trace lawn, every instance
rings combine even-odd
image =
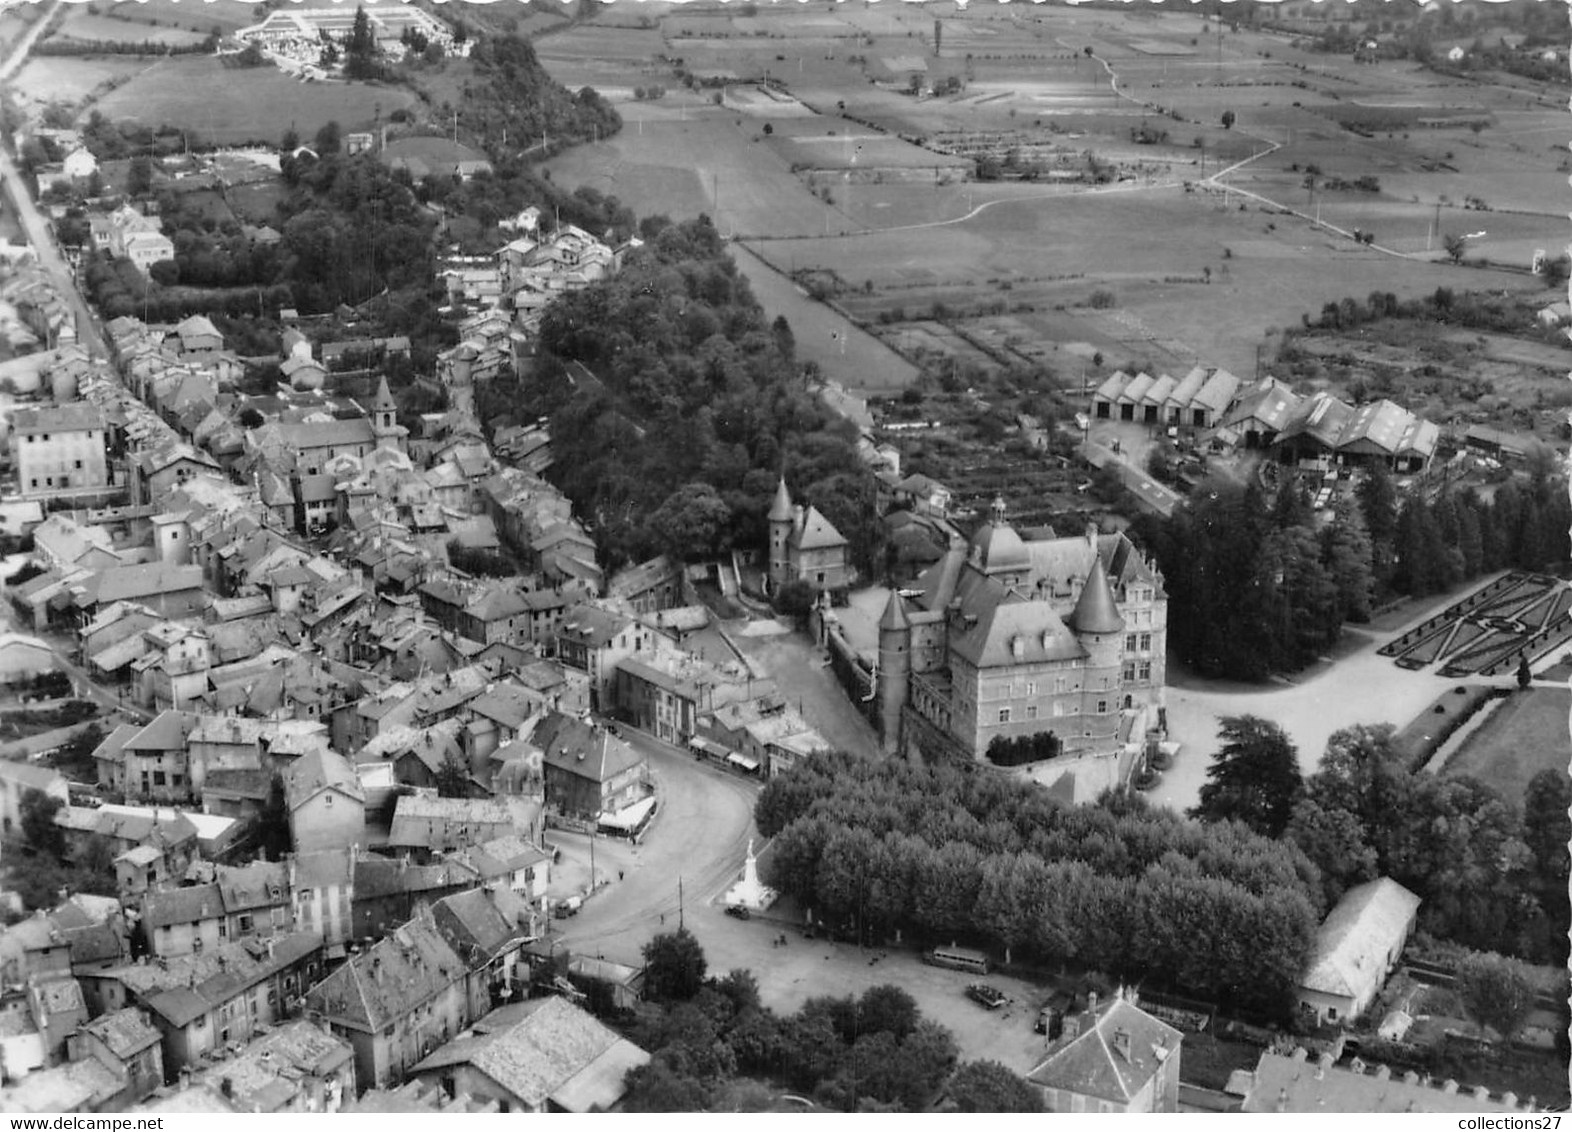
[[[67,17],[61,28],[52,38],[59,40],[75,40],[126,43],[141,43],[148,42],[181,46],[203,42],[207,37],[205,32],[170,26],[155,26],[150,23],[113,16],[95,14],[91,7],[73,5],[69,10]]]
[[[1533,687],[1527,691],[1514,693],[1463,745],[1444,768],[1447,774],[1475,776],[1500,791],[1507,800],[1518,804],[1530,779],[1543,769],[1566,771],[1568,764],[1568,724],[1572,693],[1562,688]]]
[[[337,121],[344,130],[369,127],[379,106],[384,120],[395,110],[414,107],[418,97],[406,88],[356,83],[298,81],[271,67],[247,69],[225,68],[217,58],[202,56],[162,60],[99,101],[96,107],[110,119],[154,126],[169,125],[190,130],[203,139],[229,143],[255,141],[273,145],[291,124],[306,139],[330,121]]]
[[[7,89],[23,102],[42,106],[56,102],[74,105],[108,89],[110,83],[123,82],[163,64],[165,60],[127,56],[102,56],[90,58],[68,57],[33,57],[25,63]]]

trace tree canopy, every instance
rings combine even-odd
[[[1200,789],[1199,804],[1190,815],[1208,821],[1239,820],[1256,832],[1273,838],[1281,835],[1290,820],[1294,804],[1303,788],[1297,749],[1279,725],[1252,715],[1224,717],[1220,722],[1219,735],[1222,745],[1207,773],[1208,780]]]
[[[1094,960],[1120,974],[1261,1009],[1287,1011],[1320,917],[1319,874],[1295,847],[1261,838],[1235,822],[1204,826],[1122,797],[1100,806],[1061,807],[1040,787],[969,768],[874,764],[843,755],[825,755],[795,767],[762,790],[754,813],[761,832],[776,839],[766,878],[838,930],[874,940],[902,931],[933,942],[966,939],[1047,963]]]
[[[656,1002],[692,999],[704,984],[707,962],[697,939],[684,928],[675,932],[658,935],[642,948],[646,966],[646,995]]]

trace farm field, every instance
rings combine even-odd
[[[378,105],[385,119],[394,110],[414,106],[418,98],[408,89],[354,83],[300,82],[272,68],[229,69],[215,58],[203,56],[160,60],[99,101],[94,107],[113,120],[157,126],[166,124],[196,132],[201,138],[228,143],[255,141],[274,143],[291,124],[307,139],[329,121],[337,121],[345,131],[370,125]]]
[[[1540,770],[1551,769],[1566,772],[1569,763],[1568,722],[1572,706],[1572,693],[1563,688],[1534,687],[1526,691],[1514,692],[1465,742],[1444,768],[1444,774],[1471,775],[1491,784],[1508,800],[1519,802],[1528,783]]]
[[[96,14],[90,6],[72,5],[59,31],[50,38],[57,40],[77,40],[140,43],[147,42],[180,46],[199,43],[207,38],[207,33],[187,28],[159,25],[112,16]]]
[[[102,56],[89,59],[77,57],[32,57],[22,67],[7,89],[24,106],[40,107],[55,103],[77,104],[97,94],[106,92],[113,83],[126,81],[161,64],[166,60],[125,56]]]
[[[177,28],[197,32],[203,37],[215,26],[225,34],[259,22],[252,4],[230,0],[192,3],[188,0],[99,0],[82,6],[84,17],[109,20],[132,28],[135,33],[116,36],[94,36],[90,38],[115,38],[141,40],[148,37],[138,28]],[[103,14],[110,11],[116,14],[111,17]]]

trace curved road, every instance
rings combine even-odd
[[[679,916],[679,880],[685,912],[689,916],[721,894],[739,874],[749,838],[756,835],[751,813],[759,783],[699,762],[691,754],[624,725],[623,738],[648,755],[661,807],[637,848],[612,839],[597,838],[599,875],[610,880],[620,868],[621,876],[587,899],[576,917],[553,922],[557,941],[575,952],[637,963],[642,945],[658,932],[676,929]],[[586,839],[553,831],[547,839],[571,852]]]

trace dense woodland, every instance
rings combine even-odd
[[[866,763],[849,756],[825,756],[769,782],[754,812],[761,834],[776,837],[765,878],[830,924],[875,940],[903,932],[933,942],[968,940],[1002,950],[1011,957],[1047,964],[1073,964],[1286,1019],[1323,910],[1321,874],[1293,844],[1262,837],[1238,823],[1199,824],[1119,794],[1096,806],[1062,807],[1038,786],[975,769]]]
[[[1329,906],[1350,886],[1385,875],[1421,896],[1420,925],[1429,934],[1473,949],[1514,955],[1534,962],[1564,964],[1567,953],[1567,843],[1572,837],[1572,784],[1562,772],[1546,771],[1530,781],[1521,804],[1473,777],[1431,774],[1413,766],[1394,742],[1390,725],[1352,727],[1334,734],[1315,774],[1301,780],[1298,752],[1276,724],[1245,715],[1221,721],[1221,747],[1193,815],[1210,822],[1242,823],[1299,849],[1320,871],[1320,900]]]
[[[645,225],[651,242],[631,256],[619,275],[557,300],[546,314],[540,338],[541,358],[528,384],[532,403],[550,412],[556,460],[552,476],[595,529],[603,560],[612,567],[665,551],[693,560],[735,547],[758,548],[766,539],[765,517],[779,476],[784,473],[797,499],[817,506],[849,540],[854,558],[867,569],[880,563],[882,532],[870,480],[854,452],[855,432],[807,392],[795,360],[790,329],[782,319],[771,326],[707,216],[679,225]],[[516,409],[524,383],[498,380],[479,392],[478,406],[485,421]]]
[[[1433,501],[1417,490],[1400,498],[1390,477],[1378,465],[1359,482],[1356,502],[1340,502],[1332,522],[1318,525],[1301,490],[1286,485],[1272,501],[1259,487],[1210,481],[1167,519],[1140,516],[1132,530],[1161,566],[1170,600],[1169,640],[1177,657],[1202,675],[1254,680],[1307,666],[1337,643],[1345,621],[1366,622],[1374,605],[1400,595],[1424,596],[1444,591],[1474,577],[1508,567],[1542,570],[1567,561],[1572,513],[1564,487],[1543,461],[1531,468],[1528,483],[1503,482],[1488,501],[1471,489],[1441,491]]]

